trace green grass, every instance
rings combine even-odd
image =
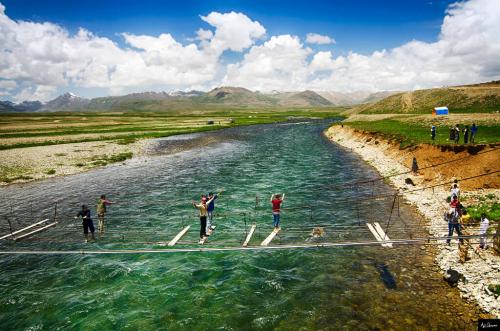
[[[10,183],[17,180],[27,180],[32,179],[32,177],[28,175],[30,171],[30,169],[25,167],[17,166],[12,166],[0,165],[0,182]]]
[[[467,205],[467,210],[473,219],[479,220],[482,213],[485,213],[487,218],[491,221],[500,221],[500,203],[496,202],[492,203],[482,203],[474,205],[468,206]],[[490,229],[492,224],[490,222]]]
[[[8,113],[0,114],[0,138],[24,138],[22,142],[12,143],[0,141],[0,150],[72,143],[102,141],[115,141],[120,144],[124,145],[132,143],[139,139],[165,137],[180,134],[216,130],[229,127],[271,123],[287,121],[292,118],[327,118],[340,117],[339,113],[345,108],[323,108],[253,108],[249,109],[235,108],[220,108],[196,110],[191,109],[187,110],[154,112],[148,111],[129,111],[122,113],[98,112],[67,112],[45,113]],[[7,128],[6,124],[22,125],[24,128]],[[76,137],[82,134],[96,134],[92,137]],[[214,120],[215,124],[211,125],[206,124],[208,120]],[[46,140],[37,141],[40,137],[52,137]],[[182,127],[187,125],[186,120],[190,123],[190,127]],[[46,126],[40,129],[39,125]],[[63,124],[69,126],[59,127]],[[111,124],[105,125],[105,121]]]
[[[399,142],[402,148],[422,143],[443,145],[452,143],[448,140],[449,136],[449,126],[437,126],[436,140],[432,142],[430,132],[430,126],[426,126],[413,123],[403,122],[393,119],[384,119],[386,120],[372,121],[346,122],[344,125],[348,125],[356,129],[373,133],[379,134],[385,139]],[[484,125],[479,127],[475,140],[475,144],[495,143],[500,141],[500,125],[494,125],[486,126]],[[460,142],[463,143],[463,135],[461,133]]]

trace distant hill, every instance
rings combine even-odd
[[[375,93],[361,92],[344,93],[331,91],[314,91],[286,92],[274,91],[270,93],[255,92],[239,87],[218,87],[208,92],[195,91],[153,92],[134,93],[120,96],[113,96],[88,99],[77,96],[71,93],[66,93],[48,102],[28,101],[17,104],[7,101],[0,101],[0,112],[66,111],[152,111],[189,110],[228,107],[242,108],[305,107],[357,106],[349,110],[345,113],[429,113],[435,106],[448,106],[451,112],[486,112],[499,110],[500,100],[500,81],[481,84],[422,90],[411,92],[391,92],[387,91]]]
[[[267,94],[259,92],[254,92],[244,88],[236,87],[218,87],[208,92],[194,91],[177,91],[169,93],[165,92],[151,92],[135,93],[119,96],[102,97],[90,99],[82,98],[70,93],[66,93],[44,104],[38,101],[15,104],[8,101],[0,102],[0,112],[27,111],[123,111],[129,110],[144,111],[153,111],[191,109],[226,107],[248,108],[263,107],[315,107],[332,106],[332,103],[315,92],[311,91],[295,92],[279,92]]]
[[[500,81],[471,85],[429,89],[398,93],[371,104],[360,105],[349,111],[352,113],[375,114],[380,113],[430,113],[434,107],[443,106],[447,106],[451,113],[486,112],[500,111]]]
[[[44,104],[39,110],[50,110],[54,109],[61,110],[70,110],[74,109],[83,108],[90,103],[89,99],[82,98],[75,95],[71,93],[66,93]]]
[[[334,105],[331,102],[314,91],[307,90],[302,92],[290,92],[276,93],[272,95],[277,99],[278,105],[286,107],[307,107],[314,106],[318,107],[325,106],[330,106]]]
[[[365,103],[369,103],[376,102],[385,98],[389,96],[401,92],[393,91],[385,91],[372,93],[367,91],[361,91],[344,93],[333,91],[318,91],[317,93],[329,101],[336,106],[350,106]]]

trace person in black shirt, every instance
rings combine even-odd
[[[95,241],[94,233],[95,231],[92,219],[91,220],[91,215],[90,211],[86,205],[82,205],[82,210],[80,211],[79,212],[75,218],[82,217],[83,223],[82,221],[84,235],[85,237],[85,242],[88,242],[88,235],[90,229],[91,235],[91,239]]]

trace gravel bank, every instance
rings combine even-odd
[[[450,268],[457,270],[464,275],[466,280],[457,283],[462,297],[478,304],[481,309],[500,318],[500,297],[495,297],[487,288],[489,284],[498,284],[500,279],[500,257],[493,254],[493,248],[483,251],[478,254],[474,253],[473,249],[469,248],[469,254],[470,260],[464,263],[459,262],[458,240],[453,240],[451,246],[441,245],[437,246],[436,262],[444,272]],[[359,155],[367,162],[377,169],[382,176],[408,171],[410,165],[408,152],[402,152],[396,147],[380,139],[368,139],[367,135],[355,132],[349,127],[333,126],[325,132],[327,137],[334,142],[351,150]],[[400,190],[406,200],[417,208],[420,213],[427,219],[427,227],[430,234],[436,236],[447,236],[446,224],[443,220],[443,215],[448,206],[445,200],[448,195],[448,186],[415,192],[404,192],[408,190],[430,185],[434,181],[427,176],[406,174],[389,178],[390,183]],[[497,188],[486,191],[477,191],[468,193],[493,193],[498,197],[500,192]],[[409,176],[417,186],[410,186],[404,182]],[[478,234],[478,227],[467,228],[470,234]],[[434,180],[452,180],[438,174]]]
[[[149,144],[149,140],[142,140],[131,144],[123,145],[108,141],[75,143],[53,145],[5,150],[0,151],[0,168],[3,178],[19,178],[11,181],[17,183],[43,179],[56,176],[61,176],[79,173],[102,165],[104,164],[94,161],[122,153],[132,153],[133,156],[140,156],[144,154]],[[4,181],[0,181],[0,185],[7,185],[8,183]]]

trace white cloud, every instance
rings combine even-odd
[[[289,35],[272,36],[270,40],[261,45],[253,46],[245,56],[242,62],[228,66],[227,73],[223,81],[224,85],[229,85],[244,86],[253,89],[262,90],[287,89],[292,86],[299,88],[305,87],[305,83],[307,78],[307,57],[312,51],[308,48],[304,48],[298,37]]]
[[[201,19],[217,29],[210,43],[210,48],[218,54],[222,53],[225,50],[231,50],[240,52],[254,44],[255,39],[260,38],[265,35],[266,30],[264,28],[259,22],[250,20],[247,16],[241,13],[229,12],[231,13],[222,14],[217,12],[213,12],[206,16],[201,16]]]
[[[443,21],[438,41],[431,43],[414,40],[393,49],[376,51],[369,55],[363,55],[352,52],[344,56],[334,57],[331,52],[316,52],[310,62],[300,61],[290,61],[280,72],[295,73],[294,77],[300,77],[304,80],[290,80],[288,75],[278,75],[271,69],[266,77],[263,72],[264,64],[273,60],[276,52],[270,51],[258,56],[247,56],[239,63],[231,65],[228,71],[228,82],[237,82],[240,86],[253,87],[263,86],[269,89],[285,87],[289,90],[307,89],[347,91],[368,90],[372,91],[383,90],[405,90],[494,80],[500,78],[500,39],[497,34],[500,29],[500,7],[497,0],[473,0],[455,4],[450,7]],[[294,55],[307,50],[301,45],[296,45]],[[259,50],[261,46],[254,46],[250,49],[249,54]],[[251,67],[253,70],[243,70]],[[271,88],[272,83],[277,85]]]
[[[24,88],[12,98],[17,102],[28,101],[46,101],[50,100],[56,90],[56,87],[50,86],[39,85],[35,87],[28,87]]]
[[[0,89],[11,90],[16,88],[17,87],[17,83],[15,81],[9,80],[0,80]]]
[[[202,40],[200,41],[208,40],[212,39],[213,35],[213,32],[210,30],[205,30],[200,28],[196,33],[197,35],[197,40]]]
[[[215,28],[215,34],[209,30],[198,30],[197,35],[204,41],[199,45],[192,43],[184,45],[177,41],[168,33],[153,36],[125,33],[121,35],[129,47],[120,47],[110,39],[97,36],[84,29],[80,29],[77,34],[71,35],[62,27],[48,22],[40,23],[11,20],[0,6],[0,80],[14,81],[25,87],[13,97],[17,100],[24,98],[31,99],[35,97],[46,99],[51,92],[56,93],[57,88],[68,86],[107,89],[112,93],[118,94],[125,90],[136,89],[143,90],[161,87],[166,90],[173,89],[188,88],[192,86],[205,86],[215,79],[220,70],[219,58],[225,50],[241,51],[250,46],[265,33],[265,29],[257,22],[251,20],[243,14],[234,12],[223,14],[214,12],[202,18]]]
[[[306,37],[306,42],[312,44],[334,44],[336,43],[335,39],[325,35],[322,35],[314,33],[308,33]]]
[[[431,43],[414,40],[392,49],[380,50],[366,56],[352,52],[340,56],[329,51],[312,52],[298,37],[286,34],[263,39],[266,34],[265,28],[242,13],[221,13],[213,12],[201,17],[211,28],[195,30],[196,38],[184,44],[166,32],[156,36],[122,33],[126,46],[122,47],[110,39],[97,36],[82,28],[74,36],[61,26],[48,22],[40,23],[12,20],[5,13],[5,7],[0,4],[0,89],[17,100],[53,97],[59,88],[100,88],[115,94],[135,90],[162,90],[200,88],[225,84],[261,90],[295,90],[308,89],[350,91],[363,90],[400,90],[486,81],[500,79],[500,7],[497,0],[472,0],[451,5],[446,12],[437,41]],[[226,64],[221,59],[221,55],[227,50],[244,53],[241,60]],[[335,43],[331,37],[308,33],[305,43]]]

